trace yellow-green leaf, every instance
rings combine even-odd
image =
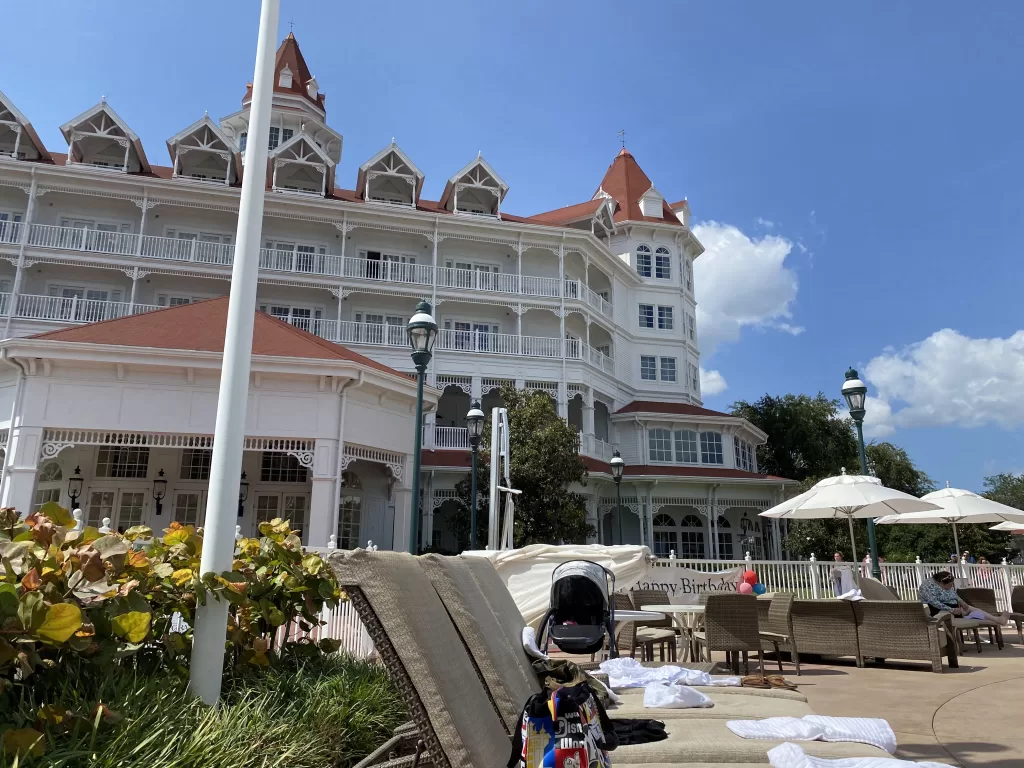
[[[111,621],[114,633],[132,643],[140,643],[145,639],[149,632],[152,614],[138,611],[132,611],[114,617]]]
[[[173,583],[177,586],[182,586],[192,580],[194,574],[192,570],[188,568],[176,569],[171,576]]]
[[[45,516],[58,525],[70,527],[75,526],[75,521],[68,509],[61,507],[57,502],[51,501],[44,504],[37,512]]]
[[[301,563],[306,572],[315,575],[319,573],[324,564],[324,562],[317,553],[309,553],[302,558]]]
[[[36,631],[39,636],[57,643],[65,643],[82,626],[83,620],[80,608],[72,603],[59,603],[48,607],[44,621]]]
[[[43,734],[31,728],[13,729],[5,731],[2,736],[2,741],[5,752],[9,755],[28,756],[42,756],[45,752],[45,743]]]

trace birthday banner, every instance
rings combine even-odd
[[[706,572],[680,567],[648,567],[645,574],[630,586],[630,590],[660,590],[667,593],[670,604],[686,605],[699,604],[702,595],[722,593],[736,593],[743,576],[744,568],[740,567],[714,572]]]

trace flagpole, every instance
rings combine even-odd
[[[235,543],[234,539],[247,409],[261,232],[262,228],[275,55],[280,0],[262,0],[245,160],[237,227],[213,449],[200,573],[231,571]],[[218,702],[221,690],[228,614],[228,603],[208,595],[205,605],[198,605],[196,611],[190,673],[190,686],[193,693],[210,706]]]

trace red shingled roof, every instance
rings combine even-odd
[[[599,188],[612,197],[618,205],[613,218],[616,222],[623,221],[648,221],[683,226],[668,204],[663,201],[661,217],[644,216],[640,207],[640,199],[653,185],[631,154],[624,147],[608,168]]]
[[[562,224],[590,218],[599,210],[604,203],[604,198],[598,198],[586,202],[568,206],[529,217],[529,221],[537,223]]]
[[[325,112],[325,95],[319,92],[315,98],[309,96],[306,86],[313,77],[300,50],[296,39],[290,31],[276,52],[273,92],[293,94],[301,96]],[[290,87],[280,87],[280,73],[286,64],[292,75],[292,83]],[[248,83],[246,93],[243,99],[243,104],[251,100],[252,94],[252,83]]]
[[[701,416],[728,417],[732,414],[707,409],[689,404],[651,401],[633,401],[615,412],[617,414],[643,412],[647,412],[682,415]]]
[[[228,297],[222,297],[147,313],[39,334],[31,338],[69,342],[116,345],[131,347],[194,351],[223,352],[228,308]],[[300,329],[262,312],[256,312],[252,351],[255,355],[355,362],[389,374],[406,376],[392,368]]]

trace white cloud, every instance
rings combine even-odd
[[[773,229],[776,224],[772,221],[759,217],[756,219],[756,223],[766,229]]]
[[[798,284],[796,273],[785,264],[793,246],[792,242],[776,234],[753,239],[733,225],[710,221],[700,223],[692,229],[707,250],[694,262],[695,286],[698,301],[697,322],[701,352],[705,358],[711,356],[719,344],[738,340],[743,327],[772,328],[796,335],[803,331],[802,327],[791,324],[791,306],[797,296]]]
[[[996,425],[1012,428],[1024,425],[1024,399],[1019,395],[1024,388],[1024,329],[1007,338],[971,338],[947,328],[900,350],[887,349],[870,361],[864,371],[865,377],[877,392],[877,399],[869,397],[865,427],[871,424],[876,436],[890,434],[897,427],[945,426],[974,427]]]
[[[701,392],[702,396],[713,396],[724,392],[728,387],[726,380],[719,371],[715,370],[710,371],[700,368],[700,378]]]

